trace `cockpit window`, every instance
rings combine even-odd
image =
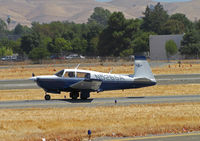
[[[60,70],[62,71],[57,72],[55,75],[59,77],[63,77],[62,76],[64,72],[64,70]]]
[[[66,72],[64,76],[65,77],[75,77],[75,73],[73,72]]]

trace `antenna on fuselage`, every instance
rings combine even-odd
[[[79,64],[74,68],[77,70],[79,68],[80,64]]]
[[[75,77],[77,77],[77,70],[80,65],[79,63],[75,68]]]

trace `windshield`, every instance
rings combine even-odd
[[[64,70],[60,70],[62,71],[57,72],[55,75],[59,77],[63,77],[62,76],[64,72]]]

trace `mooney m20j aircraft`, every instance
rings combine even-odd
[[[54,75],[38,76],[33,76],[31,79],[35,81],[39,87],[41,87],[45,92],[45,100],[49,100],[51,99],[50,95],[46,94],[49,93],[59,94],[62,92],[60,91],[70,92],[70,96],[72,99],[76,99],[80,96],[81,99],[86,99],[90,97],[90,92],[99,92],[111,90],[118,90],[131,89],[152,86],[156,84],[156,81],[153,75],[149,65],[145,57],[143,56],[139,56],[141,57],[136,56],[135,59],[135,74],[125,75],[118,74],[104,73],[93,71],[86,70],[82,70],[78,69],[78,67],[74,69],[65,69],[58,72]]]

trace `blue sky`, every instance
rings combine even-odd
[[[192,1],[190,0],[155,0],[153,1],[164,2],[177,2],[188,1]],[[111,1],[113,0],[95,0],[98,1],[104,2]]]

